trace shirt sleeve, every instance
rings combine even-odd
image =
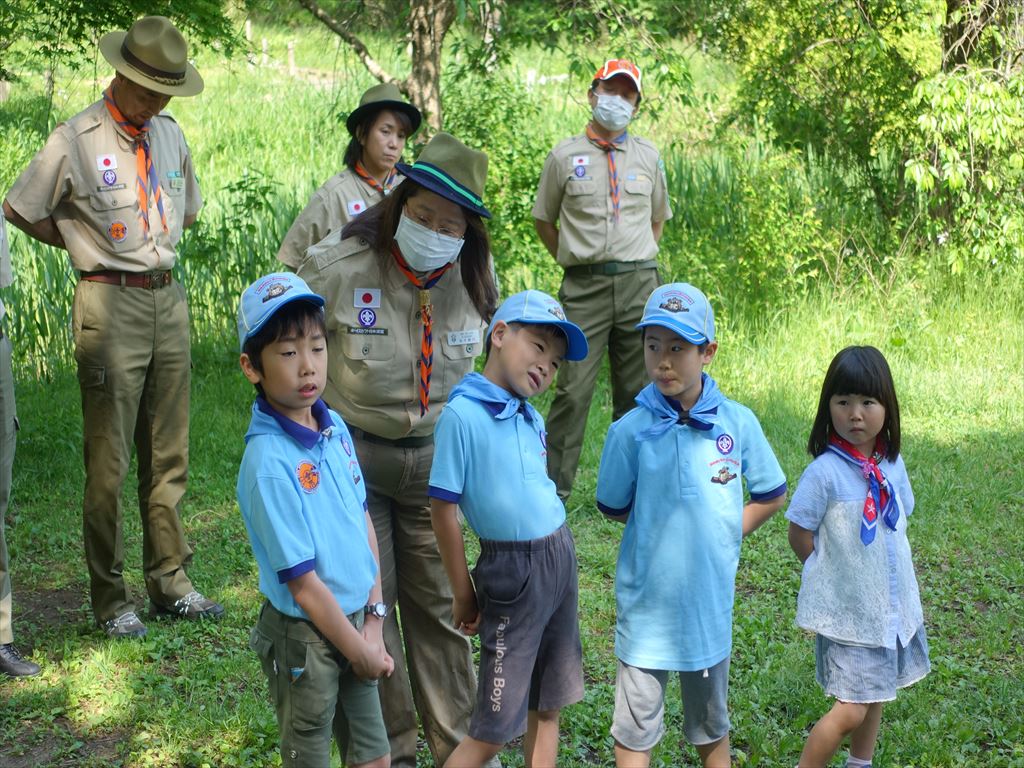
[[[329,232],[329,213],[324,187],[320,187],[313,195],[308,203],[295,219],[284,238],[277,256],[278,260],[293,269],[297,268],[302,261],[307,248],[321,241]]]
[[[603,448],[597,483],[597,504],[600,510],[606,514],[618,516],[628,513],[632,509],[636,488],[638,450],[633,434],[625,434],[613,424],[608,433]]]
[[[440,415],[434,429],[434,454],[427,493],[428,497],[436,498],[453,503],[459,503],[464,492],[467,466],[467,460],[470,454],[467,431],[462,421],[450,406],[446,406]]]
[[[310,532],[301,514],[301,501],[297,498],[295,485],[289,480],[271,475],[259,475],[256,479],[249,506],[250,523],[253,533],[267,553],[270,567],[277,573],[292,571],[295,567],[315,560],[315,549]]]
[[[667,181],[664,161],[659,155],[656,161],[657,169],[654,175],[654,188],[651,201],[652,209],[652,221],[656,223],[665,221],[672,218],[673,214],[670,207],[667,189]]]
[[[755,415],[749,411],[749,419],[744,430],[742,445],[741,470],[752,500],[757,501],[765,501],[782,495],[786,490],[786,477]]]
[[[204,203],[196,174],[190,148],[182,136],[183,150],[183,164],[182,173],[185,180],[185,217],[192,217],[197,216]]]
[[[550,223],[558,222],[564,190],[559,176],[559,164],[554,152],[550,152],[545,160],[538,187],[537,198],[531,214],[536,219]]]
[[[908,517],[913,514],[916,503],[903,458],[901,453],[897,458],[895,463],[897,468],[897,481],[895,485],[898,492],[901,504],[901,512]]]
[[[42,149],[35,155],[27,168],[21,174],[7,195],[7,201],[15,211],[29,223],[34,224],[51,216],[62,200],[70,197],[73,191],[72,156],[73,148],[62,125],[58,127],[50,136]]]
[[[816,531],[820,526],[825,514],[831,494],[829,481],[824,470],[822,462],[815,460],[805,469],[791,498],[789,506],[785,514],[786,519],[807,530]]]

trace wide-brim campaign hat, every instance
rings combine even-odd
[[[563,309],[557,300],[542,291],[530,289],[508,297],[496,311],[487,330],[488,340],[497,322],[553,325],[558,327],[566,337],[567,346],[565,360],[578,361],[586,358],[589,350],[587,338],[581,328],[567,319]]]
[[[324,298],[312,291],[304,280],[293,273],[273,273],[260,278],[248,286],[244,292],[239,303],[237,323],[240,350],[244,348],[246,341],[255,334],[283,307],[293,302],[301,300],[310,302],[318,307],[323,308],[325,304]]]
[[[693,344],[698,345],[715,341],[715,324],[713,310],[705,295],[698,288],[686,283],[671,283],[659,287],[653,291],[646,303],[641,321],[636,325],[637,329],[652,326],[664,327]]]
[[[372,87],[363,93],[357,108],[350,113],[346,120],[346,126],[350,135],[354,136],[359,125],[369,114],[378,112],[385,109],[397,111],[405,114],[411,122],[411,134],[415,134],[420,126],[422,119],[422,115],[416,107],[404,100],[397,86],[393,83],[384,83]]]
[[[490,218],[492,214],[484,207],[482,198],[486,181],[488,159],[485,153],[468,147],[449,133],[439,132],[429,142],[412,165],[397,162],[396,167],[401,174],[429,190],[485,218]]]
[[[99,47],[102,54],[118,73],[135,83],[158,93],[170,96],[192,96],[200,93],[204,88],[204,81],[196,69],[188,61],[188,44],[184,37],[167,17],[159,16],[147,16],[137,21],[126,31],[113,31],[106,34],[99,40]]]

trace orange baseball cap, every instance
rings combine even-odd
[[[638,67],[630,61],[625,59],[610,59],[605,62],[603,66],[599,68],[592,79],[604,81],[616,76],[622,75],[627,77],[633,81],[637,89],[638,93],[642,93],[641,80],[641,73]]]

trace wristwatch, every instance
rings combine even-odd
[[[364,607],[364,613],[369,616],[374,616],[380,619],[386,618],[388,614],[388,608],[386,603],[382,602],[378,602],[369,604]]]

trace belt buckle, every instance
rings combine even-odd
[[[625,265],[618,262],[611,261],[613,262],[606,262],[604,270],[606,275],[610,276],[614,276],[622,272],[627,271],[623,268]]]
[[[162,288],[169,284],[169,272],[148,272],[143,274],[142,279],[142,288],[150,290],[154,290]]]

